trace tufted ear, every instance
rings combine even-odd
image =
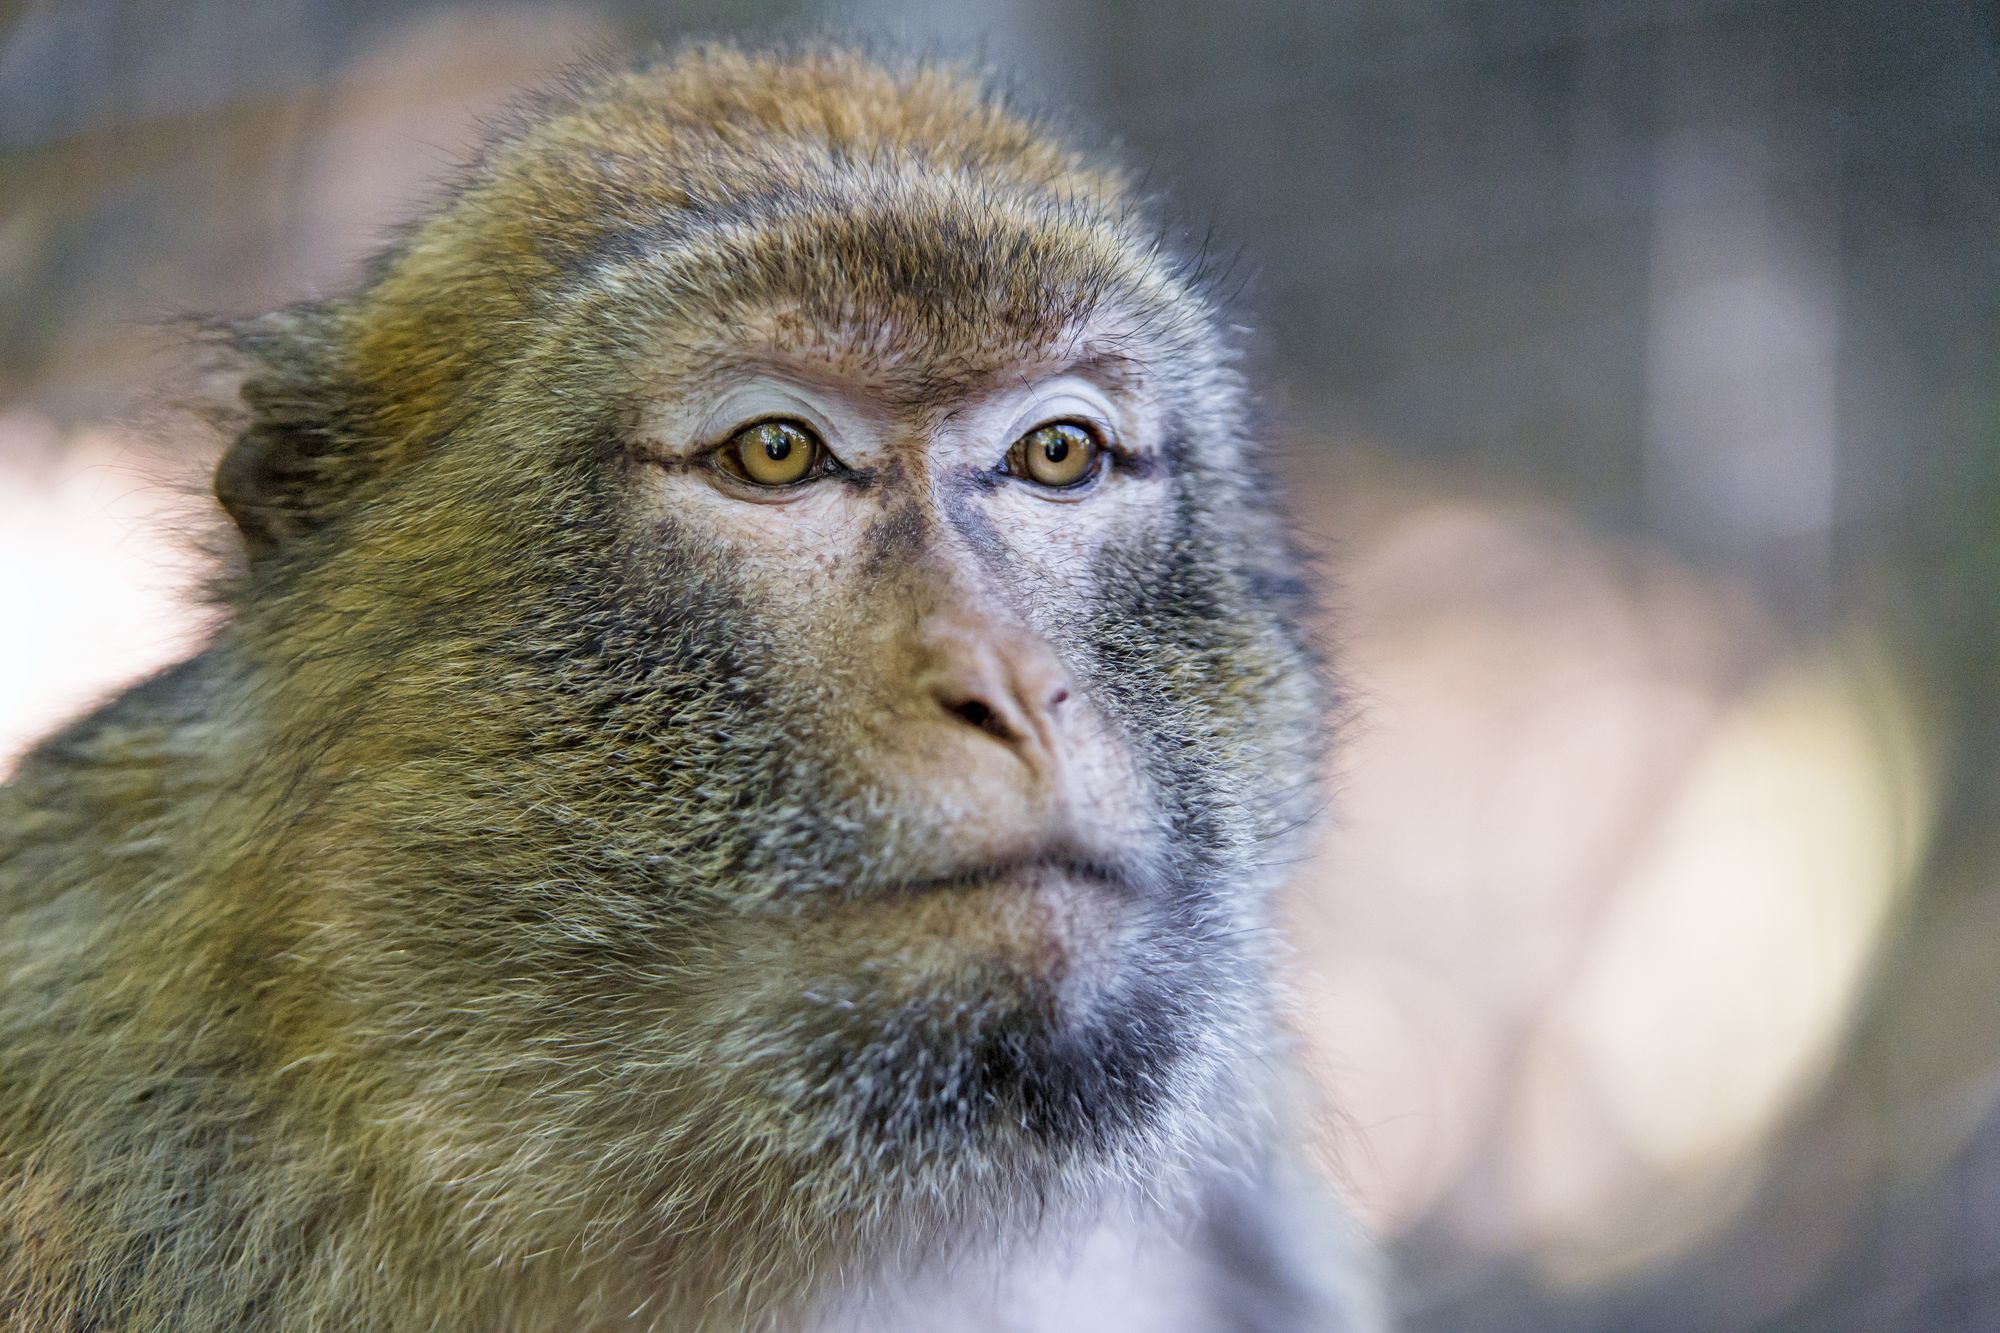
[[[224,327],[223,340],[249,368],[239,393],[250,416],[216,468],[214,487],[218,501],[239,527],[253,562],[271,557],[322,525],[369,467],[366,447],[356,431],[353,391],[341,372],[335,313],[322,306],[301,306]]]

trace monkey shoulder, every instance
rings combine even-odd
[[[105,837],[121,824],[136,825],[158,817],[205,764],[209,733],[212,664],[205,653],[182,661],[125,690],[42,739],[23,756],[11,778],[0,786],[0,890],[12,896],[30,892],[37,878],[25,867],[64,847],[87,859],[104,849]],[[20,902],[0,895],[0,912]]]
[[[255,1137],[254,1113],[217,1041],[203,1038],[199,1014],[166,1012],[158,982],[190,960],[171,935],[147,924],[191,859],[189,811],[213,782],[212,664],[196,656],[135,685],[48,736],[27,753],[0,792],[0,1326],[59,1330],[121,1326],[150,1300],[178,1301],[182,1280],[225,1254],[248,1208],[225,1144]]]

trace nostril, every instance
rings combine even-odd
[[[989,734],[1002,741],[1010,741],[1014,739],[1013,733],[1004,720],[990,705],[977,698],[967,699],[945,703],[946,710],[966,723]]]
[[[1051,695],[1048,701],[1048,706],[1052,709],[1066,702],[1070,696],[1070,691],[1064,687],[1057,687]]]

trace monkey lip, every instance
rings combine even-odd
[[[1014,884],[1026,888],[1058,879],[1104,891],[1121,898],[1135,898],[1141,894],[1141,883],[1127,870],[1112,860],[1057,849],[958,868],[940,875],[891,881],[881,891],[899,896],[916,897]]]

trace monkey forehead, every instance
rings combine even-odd
[[[894,204],[877,215],[897,217],[932,233],[921,194],[943,188],[942,214],[962,220],[996,200],[1034,200],[1109,217],[1131,208],[1121,174],[1089,159],[1002,102],[986,78],[968,67],[933,61],[877,61],[837,47],[786,54],[748,53],[710,44],[684,49],[668,60],[580,87],[577,98],[491,154],[489,180],[505,185],[510,180],[532,196],[537,225],[574,232],[553,237],[565,257],[620,244],[640,246],[690,220],[708,229],[735,221],[787,225],[831,212],[853,214],[855,201]]]
[[[790,301],[800,328],[838,328],[852,350],[943,361],[992,349],[1005,361],[1050,342],[1089,309],[1116,299],[1137,313],[1132,322],[1186,325],[1205,314],[1192,267],[1178,262],[1131,200],[1120,173],[1093,161],[1006,104],[979,71],[941,61],[877,60],[835,47],[780,54],[709,45],[683,49],[674,58],[583,86],[575,100],[494,153],[489,168],[492,206],[473,210],[529,232],[473,251],[505,258],[526,240],[573,291],[607,290],[680,319],[693,314],[723,323]],[[865,321],[895,334],[866,344],[854,335]]]
[[[820,373],[910,408],[950,403],[1009,378],[1080,370],[1111,387],[1128,388],[1198,380],[1195,370],[1225,353],[1207,302],[1152,250],[1111,218],[1038,200],[980,198],[937,179],[904,179],[774,205],[752,220],[731,212],[679,220],[642,238],[623,237],[575,294],[578,338],[597,328],[619,328],[628,363],[694,371],[708,365],[760,358]]]
[[[416,444],[448,434],[491,397],[492,380],[523,364],[591,377],[614,365],[643,364],[675,340],[736,333],[821,338],[821,349],[895,373],[969,378],[1000,373],[1088,320],[1121,319],[1169,380],[1191,383],[1190,364],[1228,355],[1198,273],[1171,254],[1125,193],[1121,181],[1001,106],[979,79],[953,66],[879,64],[839,50],[784,58],[697,47],[663,64],[592,82],[536,110],[496,144],[447,207],[410,231],[330,328],[372,421],[389,437]]]
[[[950,286],[970,261],[986,275],[1049,267],[1057,251],[1087,251],[1083,233],[1115,230],[1136,219],[1121,173],[1092,161],[1005,104],[984,75],[966,66],[928,60],[877,60],[837,47],[791,52],[746,52],[711,44],[691,46],[651,65],[572,85],[569,96],[546,100],[491,146],[451,212],[483,234],[469,252],[510,265],[531,253],[565,273],[585,272],[607,259],[718,246],[748,271],[781,252],[794,266],[788,277],[824,286],[826,258],[864,261],[839,276],[863,281],[870,257],[904,257],[888,275],[894,288]],[[994,241],[1018,248],[1011,254],[992,252]]]

